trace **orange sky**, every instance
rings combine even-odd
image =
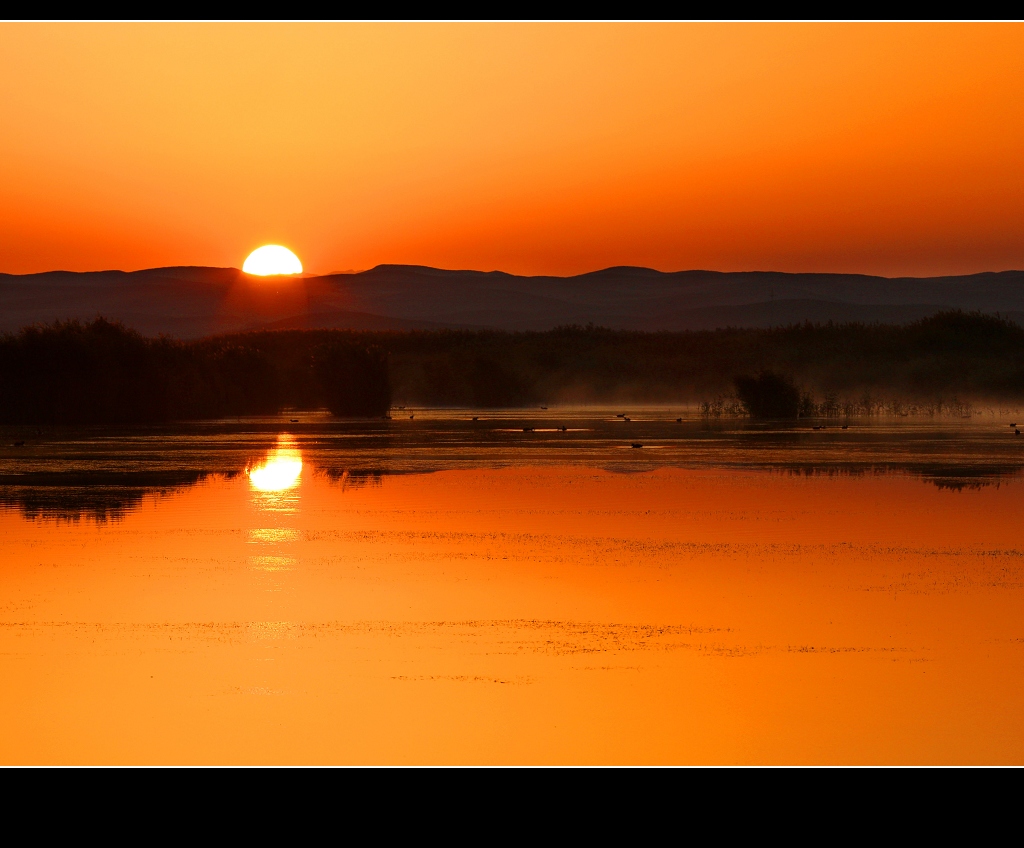
[[[625,263],[671,270],[690,268],[855,271],[892,275],[957,273],[1024,267],[1024,24],[18,24],[0,24],[0,272],[194,265],[240,266],[250,249],[270,241],[295,249],[309,271],[324,273],[391,262],[564,275]]]

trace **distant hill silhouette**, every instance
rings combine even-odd
[[[665,273],[643,268],[617,267],[570,277],[522,277],[501,272],[451,271],[419,266],[381,265],[364,272],[300,278],[251,278],[236,269],[185,267],[79,273],[59,271],[26,275],[0,274],[0,331],[11,332],[29,324],[71,319],[90,320],[98,315],[121,322],[148,335],[165,334],[186,338],[257,329],[350,329],[354,330],[463,329],[546,330],[557,326],[593,324],[618,329],[649,331],[781,326],[805,322],[903,323],[952,309],[998,314],[1024,324],[1024,270],[929,278],[887,278],[862,275],[692,271]]]

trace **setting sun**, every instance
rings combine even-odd
[[[293,252],[287,248],[279,245],[265,245],[253,251],[246,260],[242,269],[246,273],[261,276],[300,274],[303,270],[301,262]]]

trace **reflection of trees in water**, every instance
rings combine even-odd
[[[776,469],[790,475],[809,477],[842,477],[883,476],[894,474],[914,476],[941,489],[950,491],[977,490],[992,486],[999,487],[1001,483],[1022,475],[1024,465],[970,465],[888,463],[866,466],[825,466],[803,465]]]
[[[343,491],[349,488],[357,489],[368,487],[382,487],[384,476],[392,472],[382,469],[353,469],[322,466],[316,469],[316,473],[327,478],[333,484],[340,485]]]
[[[997,488],[1003,483],[1021,475],[1021,467],[1010,468],[958,469],[951,473],[945,472],[937,473],[933,472],[922,474],[923,478],[940,489],[960,492],[964,490],[971,491],[993,486]]]
[[[974,490],[978,490],[994,485],[997,489],[1001,482],[999,478],[928,478],[928,481],[940,489],[953,491]]]
[[[213,477],[232,479],[243,473],[241,469],[227,469],[222,466],[211,470],[183,469],[142,472],[112,471],[37,472],[17,475],[0,475],[0,505],[18,509],[25,518],[76,522],[84,518],[98,522],[118,521],[140,506],[147,496],[162,497],[177,493]],[[871,465],[777,464],[761,469],[792,476],[841,478],[898,474],[915,477],[942,490],[957,492],[979,490],[1024,476],[1024,464],[964,464],[876,463]],[[386,476],[396,474],[429,473],[439,468],[358,468],[334,466],[320,462],[315,465],[315,473],[343,490],[382,486]],[[607,471],[626,474],[651,471],[650,466],[619,466],[598,466]],[[735,470],[752,470],[752,466],[729,466]],[[503,463],[492,467],[508,467]]]
[[[25,518],[77,522],[83,518],[101,523],[120,520],[139,506],[146,497],[152,495],[160,497],[176,493],[195,485],[212,476],[212,472],[193,470],[151,472],[51,472],[0,478],[0,505],[16,507]],[[220,474],[229,479],[240,472],[233,471]]]
[[[51,520],[77,522],[84,519],[102,523],[121,520],[138,507],[149,496],[163,497],[177,493],[213,477],[232,479],[243,473],[241,469],[229,470],[201,470],[194,469],[152,472],[43,472],[20,475],[0,475],[0,506],[16,508],[29,520]],[[388,470],[318,467],[315,471],[343,489],[381,486]]]

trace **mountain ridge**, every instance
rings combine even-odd
[[[13,332],[26,325],[71,319],[88,320],[100,314],[151,335],[164,334],[186,338],[251,329],[309,326],[343,329],[463,329],[544,330],[567,324],[589,324],[641,331],[675,331],[817,322],[901,323],[950,309],[1004,314],[1018,321],[1024,319],[1024,271],[1012,270],[932,277],[884,277],[860,274],[759,271],[728,272],[696,269],[668,272],[637,266],[615,266],[571,276],[517,275],[495,270],[443,269],[417,265],[382,264],[364,271],[337,274],[255,278],[236,269],[205,266],[171,266],[131,271],[52,271],[18,275],[0,273],[0,332]]]

